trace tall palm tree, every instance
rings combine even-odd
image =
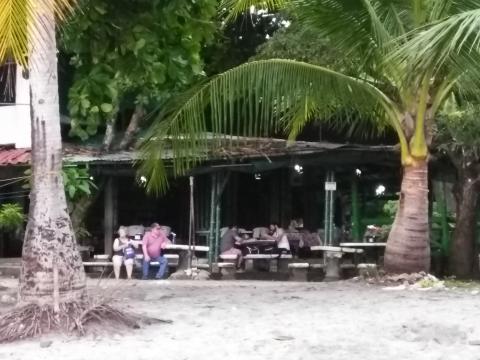
[[[20,282],[20,302],[51,304],[55,293],[58,302],[74,301],[82,301],[85,296],[86,285],[85,276],[67,208],[61,171],[62,159],[57,70],[57,52],[55,34],[55,20],[65,18],[72,9],[73,0],[5,0],[0,3],[0,61],[13,58],[16,62],[29,69],[32,148],[32,186],[30,196],[30,208],[23,249]]]
[[[148,187],[158,189],[166,186],[165,170],[159,154],[165,146],[167,136],[174,150],[174,174],[182,174],[203,159],[198,154],[209,146],[204,131],[253,136],[266,135],[272,130],[285,130],[292,140],[310,120],[330,120],[333,114],[341,113],[346,122],[370,121],[376,126],[394,128],[399,140],[403,173],[398,211],[388,239],[385,257],[385,269],[390,272],[405,272],[428,271],[430,266],[430,253],[428,211],[428,150],[436,113],[447,96],[461,85],[470,88],[476,85],[476,75],[466,83],[466,70],[471,75],[476,72],[475,60],[478,60],[478,18],[480,14],[480,0],[268,0],[226,0],[223,8],[232,9],[233,16],[253,6],[289,6],[297,21],[317,31],[318,35],[327,38],[339,51],[358,60],[358,71],[353,75],[342,74],[325,68],[291,60],[272,60],[247,63],[217,76],[193,89],[174,105],[166,118],[155,126],[143,146],[144,155],[149,159],[143,164],[141,172],[150,174]],[[446,37],[456,45],[445,42]]]

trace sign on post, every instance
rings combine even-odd
[[[336,182],[331,182],[327,181],[326,183],[325,181],[325,190],[328,191],[336,191],[336,184],[337,186]]]

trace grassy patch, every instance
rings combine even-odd
[[[451,288],[473,289],[475,289],[480,288],[480,281],[466,280],[446,279],[445,279],[444,283],[446,287]]]

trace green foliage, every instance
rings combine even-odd
[[[65,193],[68,201],[73,201],[84,196],[90,196],[93,189],[97,189],[92,177],[91,177],[88,165],[83,167],[76,165],[64,165],[62,170],[62,174],[64,185]],[[27,189],[31,187],[31,170],[27,169],[24,173],[29,177],[26,184],[22,187]]]
[[[437,120],[437,124],[435,144],[438,149],[447,153],[452,153],[461,154],[465,159],[465,163],[472,161],[477,162],[480,158],[480,123],[478,119],[480,112],[480,106],[469,102],[460,107],[456,105],[456,101],[450,100],[442,110]]]
[[[480,26],[480,0],[453,1],[449,0],[428,1],[374,0],[297,0],[274,2],[247,0],[234,1],[226,0],[227,11],[236,16],[253,5],[292,5],[288,8],[302,28],[333,45],[340,57],[358,59],[355,74],[348,74],[301,62],[282,60],[267,60],[245,64],[214,77],[174,101],[166,113],[166,121],[153,129],[144,145],[144,154],[148,159],[141,171],[149,177],[148,189],[164,191],[167,183],[165,170],[158,153],[165,149],[164,138],[169,137],[174,154],[174,175],[181,175],[200,161],[208,146],[215,148],[219,144],[205,141],[205,131],[234,135],[263,136],[283,132],[293,140],[309,122],[335,118],[344,124],[369,122],[381,127],[391,126],[397,134],[400,144],[402,164],[408,166],[427,159],[428,151],[425,127],[433,122],[437,111],[453,90],[459,89],[478,94],[479,82],[480,43],[478,33]],[[470,73],[475,74],[469,82]]]
[[[393,223],[397,210],[398,206],[398,201],[396,200],[389,200],[384,204],[383,209],[384,214],[390,218]]]
[[[314,30],[308,27],[303,27],[299,22],[294,19],[289,27],[285,27],[280,29],[266,42],[257,48],[257,53],[252,60],[271,59],[288,59],[295,60],[326,67],[348,74],[356,74],[358,67],[358,63],[353,56],[347,57],[343,56],[327,38],[323,38]]]
[[[213,24],[210,20],[216,11],[214,0],[178,0],[174,1],[152,0],[116,0],[84,0],[81,5],[81,9],[66,26],[61,38],[63,47],[66,52],[72,54],[71,63],[75,68],[74,83],[69,92],[69,109],[72,120],[72,133],[84,139],[96,133],[99,125],[114,118],[120,110],[138,105],[148,108],[162,103],[174,93],[203,76],[203,63],[200,55],[203,45],[211,38],[213,31]]]
[[[11,203],[5,203],[0,206],[0,229],[8,231],[13,231],[20,227],[24,224],[26,218],[24,214],[23,209],[19,204]]]
[[[72,201],[84,196],[89,196],[92,194],[92,190],[97,188],[90,175],[88,166],[83,167],[75,166],[64,166],[62,174],[64,183],[65,190],[68,200]]]

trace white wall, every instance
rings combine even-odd
[[[16,104],[11,106],[0,106],[0,144],[9,144],[14,143],[17,148],[30,148],[31,144],[30,117],[30,111],[29,82],[23,78],[21,66],[17,66],[16,87]]]

